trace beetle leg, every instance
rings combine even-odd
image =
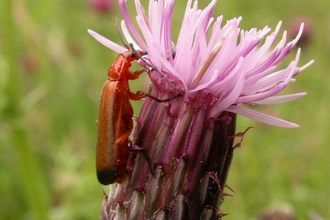
[[[148,94],[150,93],[144,93],[143,95],[144,97],[148,97],[160,103],[163,102],[167,102],[177,98],[182,97],[183,94],[182,93],[178,93],[177,95],[167,98],[163,99],[160,99],[151,95]]]
[[[145,71],[143,68],[142,70],[138,70],[134,72],[130,72],[130,73],[126,75],[128,75],[128,79],[131,80],[137,79],[144,71],[145,73]]]
[[[140,91],[138,91],[135,93],[130,92],[129,95],[129,99],[134,100],[140,100],[145,97],[146,97],[144,92]]]
[[[126,114],[123,114],[121,117],[122,120],[125,127],[124,131],[122,133],[118,139],[116,140],[115,144],[120,146],[127,141],[129,141],[129,136],[131,133],[133,126],[133,122],[130,115]]]
[[[126,141],[127,141],[128,138],[131,132],[132,131],[127,131],[121,135],[116,141],[115,144],[120,146],[121,145]]]
[[[153,177],[155,173],[155,172],[152,167],[151,162],[151,160],[148,153],[146,149],[142,147],[142,148],[136,145],[133,145],[131,141],[130,142],[130,146],[132,151],[142,153],[142,154],[146,160],[146,161],[148,164],[149,169],[152,175]]]
[[[151,90],[151,86],[150,89],[148,93],[142,92],[144,91],[139,91],[135,93],[130,92],[129,95],[129,99],[134,100],[139,100],[143,98],[148,97],[160,103],[163,102],[167,102],[177,98],[182,97],[183,94],[182,93],[178,93],[177,95],[167,98],[163,99],[160,99],[149,94]]]

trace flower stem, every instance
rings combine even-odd
[[[215,219],[224,215],[218,210],[223,201],[225,184],[233,153],[233,140],[235,136],[236,113],[223,112],[217,119],[209,116],[212,97],[207,93],[205,96],[200,95],[193,101],[183,102],[184,98],[178,98],[168,103],[162,104],[146,99],[133,134],[133,144],[142,147],[149,154],[154,172],[150,171],[147,160],[144,155],[140,153],[131,155],[131,166],[128,173],[128,178],[125,183],[111,185],[111,194],[106,200],[107,208],[103,208],[106,212],[101,215],[111,218],[119,215],[118,211],[124,207],[118,204],[125,204],[126,210],[126,216],[133,217],[127,219],[148,219],[156,217],[162,219]],[[139,207],[138,210],[131,207]]]

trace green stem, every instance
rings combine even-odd
[[[8,65],[9,72],[8,73],[7,83],[5,86],[5,92],[7,95],[8,101],[6,109],[6,113],[13,114],[18,114],[15,111],[17,105],[19,101],[19,88],[21,87],[17,86],[18,78],[18,71],[16,59],[15,40],[15,32],[12,18],[11,13],[12,5],[12,1],[6,0],[3,5],[3,9],[1,14],[3,14],[3,32],[4,30],[3,40],[4,54],[5,54]]]
[[[16,152],[18,160],[18,165],[21,169],[19,174],[22,181],[24,191],[27,203],[28,201],[29,208],[32,213],[33,217],[32,219],[40,220],[44,220],[48,219],[49,206],[49,193],[46,188],[45,183],[42,172],[41,173],[40,165],[37,160],[36,155],[30,150],[26,129],[18,126],[12,126],[12,142]]]
[[[49,198],[45,183],[37,157],[31,150],[28,136],[28,132],[25,125],[24,112],[21,105],[22,95],[18,67],[16,41],[16,32],[13,20],[12,11],[13,7],[12,3],[15,1],[9,0],[5,0],[2,4],[1,8],[2,8],[1,12],[3,20],[3,42],[4,52],[8,66],[7,81],[4,89],[7,102],[3,114],[4,120],[9,124],[11,145],[14,149],[18,162],[17,166],[18,166],[20,170],[18,179],[20,180],[24,191],[25,200],[27,203],[32,214],[32,219],[43,220],[48,219],[49,202]]]

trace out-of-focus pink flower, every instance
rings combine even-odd
[[[100,13],[104,13],[108,12],[112,9],[114,4],[114,0],[90,0],[89,5],[90,3],[91,8],[95,11]]]
[[[37,58],[31,54],[27,54],[23,55],[20,61],[22,69],[27,73],[33,73],[38,70],[39,64],[39,60],[37,60]]]

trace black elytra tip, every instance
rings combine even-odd
[[[103,170],[97,170],[97,178],[99,182],[103,185],[108,185],[116,182],[117,176],[117,174],[115,170],[107,169]]]

